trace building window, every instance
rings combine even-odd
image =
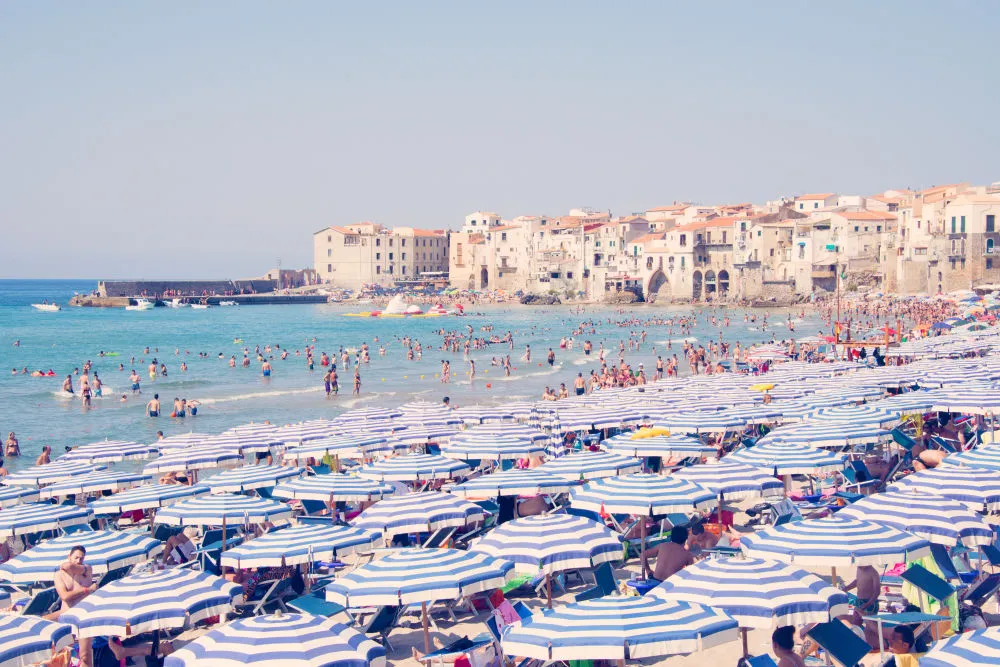
[[[858,226],[854,226],[854,231],[855,233],[859,232],[860,227]]]
[[[745,222],[741,222],[740,225],[740,230],[741,232],[745,232],[746,230],[746,224]]]
[[[819,205],[819,203],[818,202],[814,202],[814,209],[817,209]]]
[[[722,243],[725,244],[727,243],[727,231],[722,231]]]
[[[332,243],[332,235],[328,235],[328,243]]]
[[[376,260],[380,260],[381,258],[381,254],[382,253],[378,252],[376,254]]]
[[[379,247],[380,245],[380,239],[376,238],[376,244],[375,242],[376,247]]]
[[[332,264],[328,264],[328,268],[327,269],[328,273],[331,272],[332,272]]]
[[[991,254],[993,254],[994,250],[994,247],[995,243],[993,239],[987,239],[986,242],[986,253]]]
[[[992,258],[987,258],[985,264],[985,268],[988,269],[992,269],[993,267],[993,262]]]
[[[388,271],[391,274],[395,273],[394,272],[394,265],[389,264]]]
[[[392,247],[393,245],[393,239],[391,238],[389,238],[389,246]]]
[[[404,276],[407,272],[407,268],[404,264],[404,266],[402,266],[402,274],[404,274]]]
[[[506,232],[502,232],[501,235],[501,241],[506,241],[507,239],[507,234]]]
[[[876,228],[877,232],[881,232],[882,231],[882,227],[881,225],[877,225]]]
[[[406,246],[406,239],[404,238],[402,239],[401,240],[401,246],[404,247]]]
[[[360,245],[360,241],[359,237],[351,235],[352,236],[345,236],[343,242],[343,246],[355,246]]]
[[[800,202],[799,205],[799,209],[802,210],[804,209],[804,204]]]
[[[965,234],[966,230],[966,215],[965,217],[964,215],[960,217],[960,232]]]
[[[332,249],[328,249],[328,257],[331,257],[332,255]]]
[[[951,233],[956,233],[956,217],[952,216],[951,219]]]
[[[686,234],[681,234],[679,239],[679,243],[681,247],[685,247],[686,245]]]
[[[381,274],[381,266],[376,265],[376,274],[379,275]]]
[[[769,255],[770,257],[774,257],[774,250],[772,247],[769,251]]]
[[[566,278],[569,279],[573,279],[573,272],[569,271],[567,272],[566,273]]]
[[[401,253],[401,259],[405,261],[406,259],[406,253],[404,252],[405,253]]]
[[[392,261],[394,258],[394,253],[391,253],[390,251],[388,258],[389,256],[389,260]]]
[[[680,258],[680,266],[682,270],[685,268],[685,258],[686,257],[682,256]]]
[[[757,235],[759,237],[763,236],[762,235],[762,231],[760,230],[758,230]]]

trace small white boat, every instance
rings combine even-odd
[[[206,304],[191,304],[191,308],[194,309],[208,309],[210,305]]]
[[[230,300],[226,300],[228,301],[220,301],[218,305],[221,306],[239,306],[238,302]]]
[[[169,301],[165,301],[164,303],[167,307],[174,308],[179,308],[186,307],[190,305],[179,298],[174,298]]]
[[[54,312],[62,310],[59,305],[54,303],[42,302],[44,303],[35,303],[31,304],[33,308],[40,311],[47,312]]]
[[[143,311],[152,309],[154,307],[154,303],[148,299],[142,298],[135,298],[136,304],[134,305],[127,305],[125,309],[128,311]]]

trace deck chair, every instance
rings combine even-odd
[[[321,516],[316,516],[302,515],[295,518],[296,522],[300,525],[306,524],[325,525],[329,525],[333,524],[333,517],[329,515]]]
[[[258,497],[265,499],[272,499],[272,495],[273,487],[260,487],[254,490]]]
[[[464,654],[469,654],[483,650],[494,645],[493,637],[485,633],[471,640],[466,635],[442,648],[422,656],[418,661],[432,664],[453,663],[455,658]]]
[[[880,484],[880,480],[872,475],[865,464],[863,460],[850,460],[841,473],[845,480],[844,488],[850,491],[852,490],[859,493],[864,489],[876,489]]]
[[[831,622],[817,624],[806,634],[823,648],[836,663],[848,667],[852,667],[858,664],[860,660],[873,649],[870,645],[851,631],[839,619]]]
[[[601,524],[605,524],[605,522],[596,511],[584,510],[570,506],[566,508],[566,513],[575,516],[579,516],[587,518]]]
[[[94,528],[88,524],[77,524],[75,525],[70,525],[62,527],[63,534],[67,535],[79,533],[94,532]]]
[[[960,575],[946,547],[940,544],[931,543],[930,547],[931,551],[931,555],[942,573],[943,577],[946,581],[951,580],[961,580]]]
[[[977,585],[966,590],[961,597],[962,602],[967,603],[979,608],[1000,591],[1000,574],[991,574],[984,579]]]
[[[283,599],[291,588],[291,579],[287,578],[259,582],[252,597],[236,607],[237,614],[254,616],[263,614],[275,610],[288,611]]]
[[[128,575],[132,568],[131,566],[127,566],[108,571],[103,575],[98,583],[98,588],[101,588],[107,584],[118,580]]]
[[[346,613],[346,607],[326,600],[326,585],[334,580],[333,575],[316,579],[312,584],[309,592],[292,599],[286,600],[285,605],[290,608],[302,613],[329,618],[341,613]]]
[[[184,529],[180,527],[169,526],[165,524],[157,524],[152,534],[152,538],[165,543],[169,538],[174,536],[181,532]]]
[[[949,597],[956,592],[956,588],[943,579],[918,564],[914,564],[902,573],[901,577],[932,598],[942,603]]]
[[[947,439],[940,436],[931,436],[930,441],[949,453],[955,453],[960,451],[960,443],[956,440]]]
[[[608,563],[603,563],[594,570],[596,585],[593,587],[575,596],[575,601],[578,602],[605,597],[614,593],[618,590],[612,566]]]
[[[329,510],[326,503],[322,501],[301,499],[300,502],[305,514],[310,516],[321,515]]]
[[[55,610],[60,604],[60,598],[54,586],[36,592],[33,596],[26,600],[24,606],[20,612],[21,615],[38,616],[43,616]]]
[[[362,626],[358,627],[358,631],[365,635],[376,635],[380,644],[390,652],[394,650],[391,645],[388,638],[391,631],[396,625],[405,607],[395,606],[382,606]]]
[[[440,528],[430,535],[420,546],[420,548],[438,548],[445,547],[458,530],[454,527]]]
[[[308,470],[314,475],[323,475],[331,473],[331,466],[324,464],[318,465],[309,467]]]
[[[762,654],[762,655],[743,658],[739,660],[737,667],[777,667],[777,662],[776,664],[769,654]]]

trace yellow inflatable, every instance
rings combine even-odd
[[[768,391],[774,388],[775,385],[770,383],[762,383],[756,384],[751,386],[750,389],[756,391]]]
[[[654,437],[669,436],[671,431],[664,427],[649,427],[647,428],[642,428],[631,435],[630,440],[637,440]]]

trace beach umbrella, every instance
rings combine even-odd
[[[331,420],[317,419],[279,427],[273,437],[283,445],[299,444],[313,440],[325,438],[337,434],[342,428]]]
[[[149,445],[157,450],[161,455],[194,446],[205,444],[214,436],[202,433],[189,432],[164,437]]]
[[[275,486],[279,481],[300,477],[304,474],[305,470],[302,468],[273,465],[251,465],[224,471],[204,480],[200,483],[210,488],[213,493],[228,492],[240,493],[250,490]]]
[[[932,409],[936,411],[954,413],[986,415],[996,415],[1000,410],[1000,392],[995,386],[988,384],[961,384],[950,386],[930,393],[934,401]]]
[[[919,659],[920,667],[983,667],[1000,663],[1000,628],[994,627],[961,633],[934,643],[930,650]]]
[[[745,422],[739,418],[730,416],[725,411],[712,413],[697,412],[679,413],[669,417],[657,419],[653,422],[654,426],[667,428],[676,433],[723,433],[733,430],[739,430],[745,427]]]
[[[399,420],[394,420],[394,429],[392,433],[393,440],[406,447],[446,441],[459,430],[459,425],[446,423],[420,422],[407,425],[401,424]]]
[[[457,433],[450,438],[448,442],[441,446],[442,453],[450,458],[464,460],[514,460],[531,456],[542,456],[546,450],[544,445],[530,439],[518,436],[492,434],[482,429],[476,429]]]
[[[642,457],[653,456],[669,459],[694,457],[699,458],[716,455],[716,448],[705,444],[701,440],[684,435],[655,436],[647,437],[637,437],[641,432],[617,435],[602,441],[601,446],[608,451],[624,456],[633,457]]]
[[[962,364],[957,362],[929,369],[917,382],[918,386],[936,388],[952,385],[960,385],[970,383],[988,383],[997,378],[997,371],[991,370],[978,366],[971,366],[967,364]]]
[[[398,409],[402,414],[402,419],[411,419],[421,421],[450,421],[454,420],[461,424],[461,419],[455,415],[454,409],[442,402],[418,401],[420,400],[401,404]]]
[[[806,424],[840,425],[882,427],[888,427],[899,420],[888,414],[877,402],[872,404],[829,407],[818,407],[814,413],[806,418]]]
[[[689,514],[704,509],[709,509],[717,504],[716,494],[696,484],[671,476],[643,473],[638,473],[592,481],[571,491],[570,505],[577,509],[602,513],[638,515],[644,517],[675,513]]]
[[[242,595],[242,586],[205,572],[181,568],[174,568],[130,575],[107,584],[90,594],[60,616],[60,621],[69,624],[77,638],[109,636],[122,637],[163,630],[179,629],[231,611],[235,597]]]
[[[40,491],[40,498],[45,499],[78,494],[85,494],[106,491],[115,491],[132,488],[143,484],[151,480],[152,476],[122,471],[109,471],[105,470],[75,477],[44,487]]]
[[[395,408],[369,407],[367,408],[355,408],[341,414],[333,420],[334,423],[354,427],[358,426],[359,422],[383,421],[400,417],[404,414],[401,409]]]
[[[671,474],[671,478],[691,482],[713,493],[721,499],[738,500],[753,498],[772,498],[779,499],[784,496],[784,486],[781,481],[766,473],[761,468],[731,461],[731,456],[719,462],[684,467]]]
[[[951,459],[958,459],[959,455],[952,455],[944,459],[943,464],[936,468],[916,472],[895,482],[889,487],[891,491],[906,491],[933,494],[954,500],[966,505],[975,511],[994,511],[1000,509],[1000,472],[978,467],[962,467],[955,465],[943,465]]]
[[[781,426],[759,439],[753,449],[768,443],[782,443],[804,445],[821,448],[830,447],[840,448],[847,446],[885,442],[891,440],[891,433],[878,425],[855,424],[844,422],[828,422],[816,420]],[[889,420],[888,416],[882,413],[881,418]]]
[[[262,524],[266,522],[279,522],[291,519],[292,510],[287,504],[261,498],[230,494],[214,494],[188,499],[172,505],[159,511],[154,519],[156,523],[178,526],[218,526],[250,524]]]
[[[106,440],[106,441],[87,444],[76,447],[59,458],[60,461],[71,461],[90,464],[120,462],[130,460],[139,460],[158,455],[158,446],[151,444],[143,444],[127,441],[116,441]]]
[[[756,444],[750,448],[740,450],[726,457],[724,462],[739,463],[769,469],[776,475],[809,474],[843,470],[846,460],[845,456],[828,452],[808,445],[782,442]]]
[[[606,452],[594,452],[584,451],[549,461],[536,469],[573,481],[588,479],[596,479],[630,473],[639,471],[642,466],[641,460]]]
[[[32,467],[12,473],[2,478],[2,484],[10,486],[26,486],[39,487],[101,470],[106,470],[106,466],[67,461],[54,461],[50,463]]]
[[[992,444],[946,456],[942,462],[941,469],[962,470],[969,468],[976,468],[1000,473],[1000,445]]]
[[[505,654],[550,661],[591,660],[616,660],[620,662],[697,652],[735,640],[737,636],[737,622],[723,612],[701,605],[666,600],[649,596],[637,597],[610,596],[544,610],[507,629],[502,637],[502,647]]]
[[[358,470],[358,474],[363,477],[380,481],[421,481],[443,479],[451,479],[468,474],[470,470],[468,465],[459,461],[439,455],[421,454],[408,454],[377,461]]]
[[[44,502],[22,504],[0,511],[0,538],[14,537],[49,530],[60,530],[66,527],[88,523],[92,517],[89,508],[84,508],[73,505],[56,505]]]
[[[959,543],[970,548],[993,543],[994,536],[993,529],[982,516],[959,502],[931,494],[899,491],[868,496],[837,511],[837,517],[851,518],[882,524],[917,535],[930,542],[952,547]]]
[[[237,454],[245,457],[249,455],[268,454],[274,449],[280,448],[283,444],[276,430],[274,435],[246,434],[227,432],[212,437],[205,445],[213,449],[226,451],[231,454]]]
[[[3,509],[26,503],[30,503],[39,500],[39,490],[26,487],[0,487],[0,509]]]
[[[407,605],[420,603],[422,610],[425,650],[429,652],[430,644],[428,631],[427,604],[441,600],[456,600],[478,593],[503,587],[514,576],[514,564],[482,553],[449,549],[419,549],[411,548],[394,551],[383,557],[340,576],[326,587],[326,600],[349,608],[376,605]]]
[[[147,464],[143,469],[144,474],[156,475],[172,472],[182,472],[213,468],[241,466],[243,460],[238,452],[212,446],[204,448],[200,447],[183,449],[163,456]]]
[[[387,540],[398,534],[433,532],[441,528],[455,527],[461,529],[483,521],[485,511],[480,506],[448,494],[437,492],[426,492],[401,495],[383,499],[366,509],[352,521],[352,525],[358,528],[382,533]]]
[[[571,483],[561,477],[535,469],[512,469],[479,476],[453,486],[448,491],[456,496],[464,498],[495,498],[503,496],[536,496],[544,494],[557,494],[569,491]]]
[[[309,441],[286,450],[283,455],[284,459],[299,461],[310,458],[322,458],[329,455],[347,459],[355,459],[362,460],[384,452],[391,452],[393,448],[389,441],[389,436],[368,434],[362,435],[350,435],[338,434]]]
[[[511,423],[498,423],[472,427],[461,433],[487,433],[497,436],[506,436],[526,438],[535,442],[547,442],[551,439],[551,435],[537,428],[523,424]]]
[[[98,498],[90,503],[91,510],[98,515],[110,515],[137,510],[157,509],[168,506],[189,498],[209,493],[209,489],[205,486],[197,485],[192,486],[176,484],[155,484],[157,485],[141,486],[105,497]]]
[[[68,625],[51,621],[35,616],[0,614],[0,667],[26,667],[52,658],[53,654],[73,644],[72,628]]]
[[[778,406],[772,405],[756,405],[754,406],[743,406],[730,409],[727,413],[732,418],[741,420],[745,425],[766,424],[778,422],[782,420],[782,411]]]
[[[490,422],[498,422],[515,419],[514,412],[501,405],[497,406],[493,406],[473,405],[459,408],[454,411],[455,415],[461,418],[465,424],[482,424]]]
[[[263,667],[385,667],[386,650],[353,627],[322,617],[305,614],[287,614],[279,613],[240,619],[212,629],[165,658],[165,667],[201,667],[205,665],[216,667],[237,667],[248,665]]]
[[[54,575],[66,560],[73,546],[83,546],[86,550],[86,562],[97,575],[139,563],[162,552],[163,543],[142,534],[122,531],[102,530],[70,534],[43,541],[0,565],[0,579],[23,584],[54,581]]]
[[[291,479],[280,483],[272,490],[271,497],[283,499],[313,500],[327,502],[345,501],[350,502],[366,502],[383,498],[392,494],[395,490],[393,486],[380,482],[341,473],[334,473]]]
[[[367,531],[353,527],[336,525],[304,524],[265,534],[229,549],[222,556],[221,565],[241,569],[267,567],[291,566],[331,560],[352,554],[368,552],[382,544],[382,533]]]

